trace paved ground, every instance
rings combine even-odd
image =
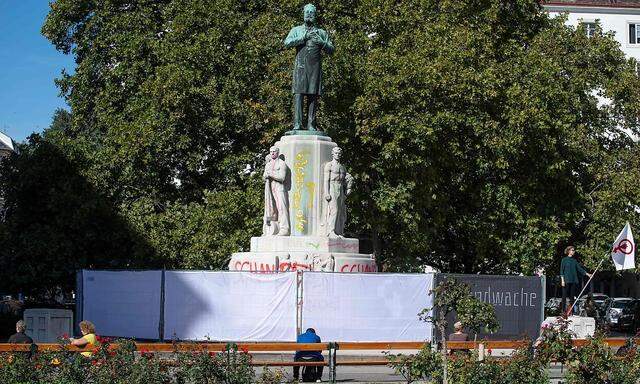
[[[395,375],[392,369],[383,366],[379,367],[337,367],[337,382],[352,383],[405,383],[404,379],[401,376]],[[291,381],[293,377],[292,374],[292,368],[288,367],[283,369],[286,381]],[[329,376],[328,369],[325,369],[323,376],[323,382],[329,382]],[[256,368],[257,377],[260,377],[261,369]]]
[[[394,373],[394,370],[387,366],[338,366],[336,369],[337,382],[378,383],[402,383],[406,382],[403,377]],[[385,357],[381,351],[338,351],[338,361],[345,359],[352,360],[367,359],[381,359]],[[264,361],[293,361],[293,354],[287,353],[253,353],[253,359],[255,362]],[[285,373],[285,379],[290,382],[293,378],[292,367],[279,368]],[[329,369],[325,366],[323,374],[323,381],[329,381]],[[259,377],[262,371],[261,367],[256,369],[257,376]],[[401,351],[405,353],[415,353],[415,351]],[[328,358],[325,354],[325,362]],[[270,368],[272,371],[276,368]]]
[[[394,373],[393,369],[387,366],[338,366],[336,372],[337,382],[348,383],[406,383],[403,377]],[[346,351],[343,351],[338,353],[338,358],[352,360],[377,358],[384,357],[380,351],[370,351],[362,353],[362,351],[355,351],[350,353]],[[553,364],[549,370],[550,384],[563,384],[562,379],[566,371],[566,367],[559,364]],[[292,361],[293,357],[287,353],[271,353],[267,354],[254,354],[254,361],[267,360],[272,361],[277,360],[288,361]],[[293,378],[291,366],[283,368],[271,368],[271,370],[280,369],[285,373],[285,381],[290,382]],[[323,375],[323,382],[329,382],[329,377],[328,367],[325,367]],[[256,368],[257,377],[260,377],[262,370],[261,368]],[[505,354],[509,354],[510,351],[504,350]],[[403,351],[406,353],[411,353],[411,351]]]
[[[383,383],[387,384],[396,383],[406,383],[402,376],[395,375],[392,369],[385,367],[337,367],[337,382],[348,383]],[[555,366],[550,368],[549,373],[550,379],[550,384],[562,384],[563,373],[566,372],[566,367]],[[285,368],[285,378],[287,382],[292,380],[292,373],[291,368]],[[329,382],[328,372],[323,373],[323,382]],[[258,378],[262,369],[257,369]]]
[[[337,382],[350,383],[406,383],[402,376],[394,374],[393,370],[388,367],[337,367]],[[550,384],[563,384],[562,378],[567,367],[553,366],[549,369]],[[285,379],[287,382],[292,380],[292,372],[291,368],[285,368]],[[323,375],[323,382],[328,382],[330,378],[326,369]],[[261,370],[259,368],[255,370],[259,377]]]

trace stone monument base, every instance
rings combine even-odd
[[[234,253],[229,264],[229,270],[258,272],[312,271],[341,272],[377,272],[377,268],[373,254],[359,254],[359,243],[358,239],[339,237],[335,238],[312,236],[289,237],[285,236],[270,236],[266,237],[251,237],[251,252]]]
[[[377,272],[377,267],[373,255],[350,253],[337,254],[321,252],[317,253],[295,252],[243,252],[239,253],[234,253],[229,264],[229,270],[234,271],[266,272],[313,271],[358,273],[359,272]]]

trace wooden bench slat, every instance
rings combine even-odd
[[[137,350],[148,352],[220,352],[226,348],[227,343],[136,343]],[[329,343],[298,343],[288,342],[286,343],[237,343],[238,349],[253,352],[282,352],[305,351],[329,351]],[[426,344],[422,342],[337,342],[338,350],[419,350]],[[525,341],[503,340],[467,342],[452,341],[447,343],[447,348],[452,350],[459,349],[476,349],[480,343],[484,345],[485,349],[513,349],[528,345]],[[60,351],[64,349],[70,351],[79,352],[92,350],[92,348],[80,348],[73,346],[64,346],[54,343],[37,343],[38,351]],[[29,351],[32,346],[25,344],[14,344],[0,343],[0,352],[10,352]],[[609,338],[604,340],[610,347],[619,347],[625,345],[628,339],[624,338]],[[575,346],[582,346],[589,342],[585,339],[572,340]],[[117,344],[110,344],[112,349],[117,348]]]
[[[380,350],[403,349],[420,349],[424,346],[425,342],[338,342],[338,350]]]

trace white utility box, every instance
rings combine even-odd
[[[73,311],[64,309],[55,309],[39,308],[37,309],[26,309],[24,312],[24,320],[26,324],[26,334],[30,336],[35,343],[57,343],[59,339],[62,335],[73,336]]]
[[[584,339],[588,337],[592,337],[595,333],[596,326],[594,318],[590,317],[571,316],[567,319],[569,320],[568,329],[570,331],[574,334],[576,339]],[[557,317],[547,317],[544,322],[551,325],[555,325]]]

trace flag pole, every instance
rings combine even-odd
[[[591,275],[591,276],[580,292],[576,299],[573,302],[571,307],[565,313],[565,318],[568,317],[568,314],[571,313],[575,305],[584,292],[587,287],[595,275],[595,274],[602,264],[608,257],[608,254],[605,258],[601,259],[600,263],[598,265]]]

